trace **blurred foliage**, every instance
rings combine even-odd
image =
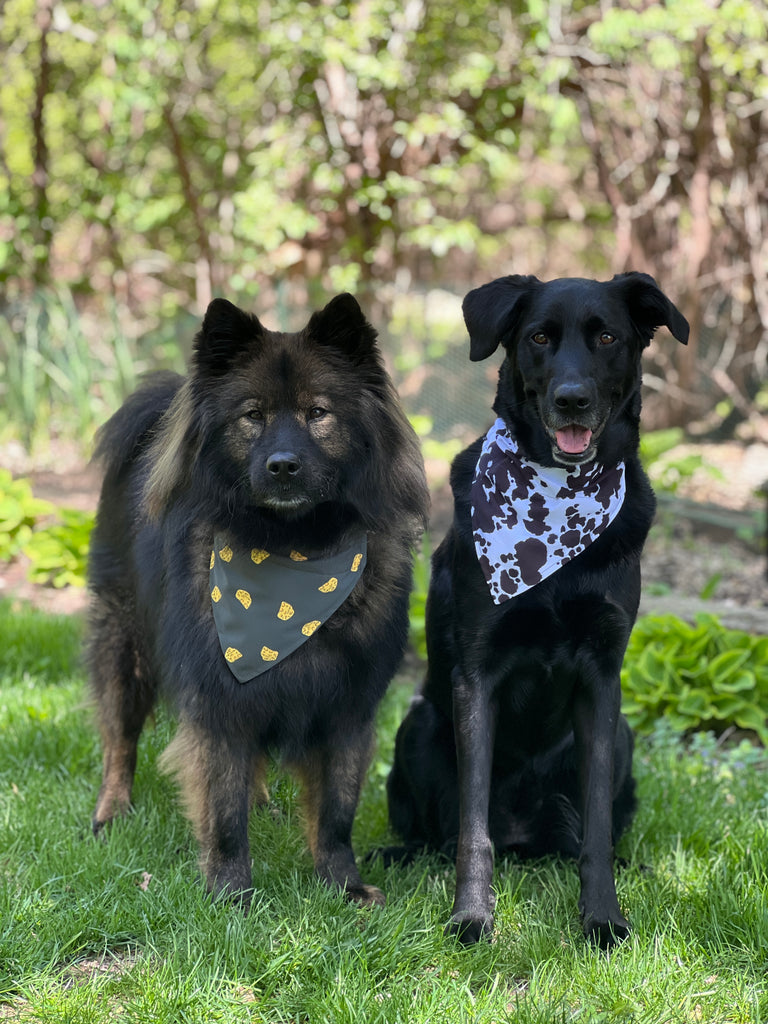
[[[57,588],[69,585],[84,586],[86,582],[86,571],[90,538],[95,518],[94,513],[56,506],[49,502],[34,497],[29,481],[24,478],[14,478],[9,471],[0,468],[0,564],[11,561],[21,554],[29,560],[28,577],[33,582],[52,585]]]
[[[85,587],[90,537],[95,518],[93,513],[64,507],[57,509],[58,521],[34,531],[22,550],[31,562],[27,577],[33,582],[59,588],[70,585]]]
[[[21,551],[31,538],[33,529],[38,519],[51,514],[54,508],[50,503],[34,497],[30,484],[23,478],[15,479],[8,470],[0,468],[0,562],[8,561]]]
[[[697,472],[702,471],[714,479],[724,479],[721,470],[707,462],[700,453],[686,451],[675,454],[675,449],[686,441],[684,430],[680,428],[668,428],[660,430],[647,432],[641,435],[639,452],[641,460],[656,490],[671,494],[676,493],[681,485],[692,478]]]
[[[0,316],[0,433],[12,433],[32,449],[51,435],[73,437],[89,443],[96,429],[136,386],[142,373],[152,368],[184,368],[177,338],[166,339],[155,331],[133,340],[128,325],[123,325],[114,301],[98,317],[79,310],[72,294],[63,288],[37,290],[24,301],[9,302],[4,316]]]
[[[715,616],[701,614],[692,625],[671,615],[645,616],[638,620],[630,639],[622,672],[623,710],[635,730],[649,734],[662,715],[675,731],[684,732],[706,729],[719,733],[733,725],[756,733],[763,745],[768,745],[768,638],[725,628]]]
[[[69,413],[85,431],[93,411],[78,373],[94,343],[130,346],[221,293],[274,313],[283,328],[332,290],[354,290],[377,325],[387,323],[396,296],[441,284],[457,292],[504,272],[606,274],[631,268],[652,271],[694,327],[689,350],[655,345],[649,369],[651,423],[705,419],[710,427],[745,419],[766,373],[768,310],[768,168],[761,147],[768,107],[768,17],[765,2],[670,0],[664,4],[468,0],[459,7],[444,0],[258,1],[244,6],[231,0],[115,0],[110,4],[69,0],[5,0],[0,28],[0,311],[12,325],[0,339],[6,396],[18,395],[18,407],[6,413],[33,428],[32,395],[41,376],[69,394]],[[50,325],[51,347],[42,351],[38,309],[24,311],[31,295],[60,305],[71,328],[73,310],[94,318],[82,331]],[[117,355],[103,380],[118,392],[130,385],[129,361]],[[423,346],[410,342],[411,368],[425,362]],[[442,345],[426,326],[424,348]],[[7,331],[29,352],[15,353]]]
[[[639,452],[642,463],[646,471],[665,454],[680,444],[686,439],[682,428],[676,427],[646,432],[641,436]]]
[[[432,548],[430,536],[427,532],[423,537],[419,550],[415,553],[413,579],[409,608],[409,642],[412,649],[422,660],[426,661],[427,655],[426,628],[426,605],[430,579]]]

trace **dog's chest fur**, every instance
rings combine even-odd
[[[622,650],[635,615],[640,591],[640,554],[656,507],[651,489],[637,458],[627,460],[625,501],[617,517],[589,547],[539,584],[500,605],[494,603],[476,555],[469,492],[481,445],[479,440],[456,458],[451,475],[455,504],[454,523],[436,557],[442,563],[444,554],[454,566],[453,581],[463,581],[452,588],[452,642],[467,653],[466,637],[473,637],[468,667],[493,680],[499,708],[499,734],[505,737],[501,747],[509,753],[509,733],[518,718],[526,723],[516,740],[520,754],[550,745],[571,728],[572,697],[581,677],[602,659],[614,656],[611,652]],[[617,632],[623,641],[616,645]]]

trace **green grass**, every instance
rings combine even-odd
[[[164,713],[142,738],[133,813],[100,842],[90,836],[89,819],[100,777],[100,752],[80,664],[80,621],[0,607],[0,1021],[297,1022],[531,1022],[763,1022],[768,1020],[768,763],[764,754],[743,746],[727,753],[705,738],[686,751],[668,729],[638,744],[640,811],[618,852],[627,863],[618,873],[620,900],[635,926],[632,937],[608,956],[590,948],[582,940],[576,908],[578,889],[575,865],[552,860],[499,862],[496,875],[497,925],[494,942],[465,950],[442,934],[453,894],[454,868],[438,858],[421,858],[408,867],[386,870],[376,861],[363,874],[388,892],[386,909],[364,911],[348,905],[315,881],[301,832],[296,789],[288,776],[273,775],[274,812],[255,814],[251,826],[255,901],[249,917],[206,898],[197,873],[195,846],[168,779],[157,772],[156,759],[173,731]],[[384,786],[395,731],[411,692],[402,680],[394,685],[381,710],[378,748],[358,814],[355,846],[360,853],[388,840]]]

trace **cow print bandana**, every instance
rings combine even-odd
[[[241,550],[223,534],[216,534],[210,561],[210,580],[212,609],[222,651],[230,669],[239,682],[246,683],[280,662],[308,640],[345,601],[361,578],[366,564],[367,536],[362,532],[349,548],[328,557],[310,558],[295,550],[287,557],[259,549]]]
[[[477,556],[495,604],[499,604],[526,591],[547,578],[580,553],[602,533],[618,514],[625,496],[625,469],[623,461],[607,469],[593,461],[574,467],[545,467],[529,461],[519,453],[517,442],[510,435],[503,420],[499,418],[486,434],[477,465],[471,493],[473,534]]]

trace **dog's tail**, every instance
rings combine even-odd
[[[152,440],[155,427],[168,408],[183,381],[181,375],[168,371],[160,371],[146,377],[140,386],[126,401],[123,405],[98,431],[93,459],[103,464],[106,474],[119,473],[121,469],[135,462]]]

